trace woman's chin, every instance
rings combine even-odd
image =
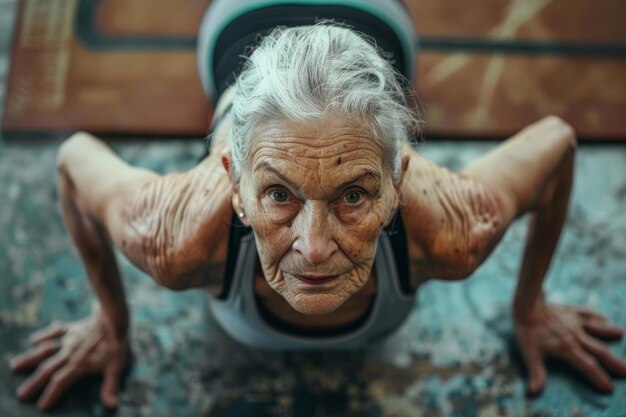
[[[291,297],[286,297],[286,301],[290,304],[292,308],[302,314],[311,315],[324,315],[332,313],[340,307],[346,300],[341,299],[335,294],[312,294],[301,294]]]

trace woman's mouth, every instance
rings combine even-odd
[[[331,276],[327,275],[321,276],[323,275],[293,275],[298,279],[303,282],[310,285],[320,285],[332,281],[340,275],[333,275]]]

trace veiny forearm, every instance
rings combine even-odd
[[[574,156],[574,147],[570,146],[564,149],[562,158],[533,201],[531,208],[530,221],[523,259],[513,305],[515,318],[523,320],[531,315],[535,307],[540,306],[543,299],[541,288],[559,239],[564,222],[566,218],[573,178]]]
[[[129,323],[129,312],[119,271],[110,239],[102,225],[81,201],[78,191],[67,169],[60,163],[59,170],[59,182],[58,187],[61,210],[66,227],[71,236],[84,264],[86,272],[102,308],[103,313],[112,329],[118,336],[122,337],[126,335]]]

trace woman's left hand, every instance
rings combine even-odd
[[[613,392],[613,383],[607,371],[617,376],[626,377],[626,362],[612,354],[599,339],[610,340],[620,340],[625,332],[622,328],[610,324],[604,316],[590,309],[557,305],[541,302],[532,313],[523,316],[514,315],[517,340],[528,371],[528,392],[534,395],[542,391],[547,379],[547,375],[544,362],[546,358],[556,358],[566,361],[586,376],[597,389],[604,392]]]

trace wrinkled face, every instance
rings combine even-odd
[[[296,310],[305,314],[325,314],[334,311],[365,285],[370,276],[381,229],[391,220],[397,206],[397,191],[393,183],[390,171],[383,163],[382,150],[371,138],[368,131],[361,126],[341,119],[307,124],[285,121],[270,122],[258,130],[252,144],[248,159],[242,168],[240,184],[234,189],[233,204],[237,212],[243,211],[247,214],[243,220],[253,228],[263,271],[268,284]]]

